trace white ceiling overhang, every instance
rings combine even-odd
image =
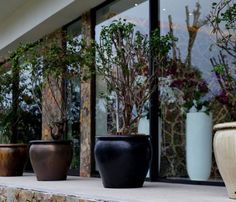
[[[35,41],[41,38],[45,35],[52,32],[66,24],[103,2],[105,0],[0,0],[0,56],[4,56],[7,55],[8,51],[12,50],[21,42],[30,42]]]

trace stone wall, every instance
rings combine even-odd
[[[162,108],[163,113],[162,120],[162,135],[161,158],[161,168],[160,172],[162,177],[182,177],[187,178],[188,176],[186,168],[186,151],[185,146],[186,148],[185,124],[185,117],[177,107],[173,105],[170,105]],[[216,102],[212,105],[213,111],[212,109],[213,125],[221,122],[225,122],[230,121],[230,117],[226,107]],[[210,179],[221,179],[214,157],[214,153],[212,153],[212,167]],[[214,131],[212,131],[212,140],[214,136]]]
[[[80,132],[81,130],[80,139],[81,144],[80,149],[80,176],[86,177],[90,177],[91,173],[91,165],[92,161],[91,157],[92,149],[91,133],[92,129],[91,121],[93,117],[91,117],[92,110],[91,97],[92,96],[91,89],[91,80],[87,80],[85,81],[81,81],[81,98],[80,125]],[[90,39],[91,37],[91,20],[90,15],[91,14],[87,13],[82,16],[82,34],[83,34],[85,38]],[[83,75],[83,67],[81,67],[81,71]]]
[[[55,193],[51,193],[43,192],[32,190],[17,188],[13,188],[2,186],[0,186],[0,202],[95,202],[99,201],[100,202],[104,202],[101,200],[91,199],[84,197],[77,196],[65,195]]]

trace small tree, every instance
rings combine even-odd
[[[41,129],[41,115],[37,109],[36,109],[34,100],[28,98],[25,92],[25,88],[27,87],[27,83],[20,78],[20,59],[22,55],[22,48],[17,48],[16,50],[10,53],[8,59],[3,59],[0,63],[0,112],[1,122],[0,120],[1,128],[1,142],[9,143],[17,143],[28,142],[32,138],[38,137],[40,133]]]
[[[25,50],[21,58],[22,61],[21,70],[27,72],[27,80],[34,87],[29,96],[33,99],[37,101],[38,108],[45,117],[47,124],[50,129],[50,136],[54,139],[61,139],[66,131],[66,124],[69,118],[68,115],[68,110],[74,110],[72,109],[67,109],[65,104],[66,100],[66,93],[65,91],[66,83],[70,80],[76,79],[80,77],[80,66],[85,64],[89,65],[91,61],[89,57],[91,53],[86,52],[87,55],[84,54],[85,47],[85,42],[77,38],[74,38],[68,34],[62,33],[53,38],[49,37],[44,38],[43,41],[37,43],[20,45],[20,47]],[[39,90],[45,96],[43,100],[38,99],[37,95]]]
[[[157,84],[155,84],[157,77],[157,71],[155,70],[150,75],[149,66],[149,59],[151,51],[159,61],[159,64],[161,64],[169,51],[171,44],[170,35],[160,38],[159,32],[157,31],[150,36],[144,35],[137,31],[134,24],[130,23],[125,20],[115,20],[109,25],[102,28],[99,41],[96,44],[96,62],[97,74],[101,76],[106,81],[107,87],[107,92],[103,93],[103,96],[109,99],[114,96],[116,100],[115,105],[117,114],[116,119],[118,119],[116,129],[118,134],[133,134],[137,133],[137,125],[144,112],[145,108],[152,94],[157,88]],[[159,48],[161,44],[164,49]]]

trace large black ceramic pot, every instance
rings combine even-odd
[[[69,169],[72,158],[73,152],[73,146],[71,141],[48,141],[39,140],[35,141],[31,141],[30,144],[30,151],[29,149],[30,158],[32,166],[37,178],[37,180],[42,181],[43,181],[66,180],[67,176],[68,169]]]
[[[28,157],[28,146],[25,144],[0,144],[0,176],[22,176],[24,168],[26,164]]]
[[[98,169],[101,176],[103,184],[105,188],[133,188],[142,187],[149,168],[150,161],[151,157],[151,146],[149,136],[141,135],[133,135],[127,136],[113,135],[111,136],[104,136],[98,137],[95,147],[95,158]]]

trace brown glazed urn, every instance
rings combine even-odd
[[[21,176],[23,175],[23,171],[27,161],[28,157],[28,148],[27,144],[0,144],[0,176]]]
[[[72,141],[68,141],[56,140],[50,141],[39,140],[35,141],[31,141],[30,144],[30,151],[29,149],[30,160],[38,181],[47,181],[62,180],[66,180],[68,171],[72,160],[73,150],[73,146]]]

